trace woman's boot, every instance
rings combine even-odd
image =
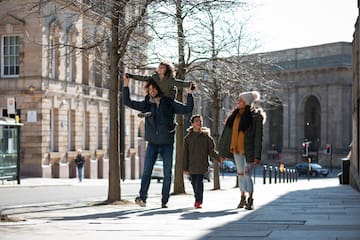
[[[246,197],[245,196],[241,196],[241,200],[238,206],[236,207],[239,208],[244,208],[244,207],[246,204]]]
[[[249,210],[253,210],[254,209],[253,202],[253,198],[248,198],[248,201],[245,207],[245,209]]]

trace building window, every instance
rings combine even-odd
[[[50,79],[54,79],[55,77],[55,64],[56,66],[55,59],[55,43],[53,39],[50,40],[49,58],[49,77]]]
[[[3,77],[16,77],[19,75],[20,57],[20,40],[19,36],[4,36],[2,40],[2,70],[1,72]]]
[[[67,54],[66,52],[67,59],[66,57],[67,61],[67,79],[68,81],[72,81],[73,77],[72,75],[73,73],[73,69],[72,71],[73,65],[73,58],[72,49],[69,45],[66,49],[67,49]]]
[[[130,148],[135,148],[135,117],[136,116],[132,115],[130,117]]]
[[[90,144],[90,112],[86,111],[83,117],[83,143],[82,141],[83,149],[85,150],[89,150]]]
[[[94,69],[95,87],[100,88],[102,88],[102,54],[101,50],[97,48],[96,50],[95,48],[95,58]]]
[[[96,133],[97,131],[96,137],[96,141],[97,149],[102,149],[103,139],[102,133],[103,127],[102,121],[103,117],[102,118],[103,114],[102,113],[98,113],[97,123],[96,127],[97,127]]]
[[[53,108],[55,109],[50,110],[50,151],[53,152],[58,152],[59,142],[59,113],[58,109]]]
[[[70,151],[75,151],[75,110],[70,110],[69,109],[67,118],[68,122],[68,126],[67,133],[68,131],[67,140],[67,150]]]

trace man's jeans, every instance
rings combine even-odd
[[[151,179],[152,170],[158,155],[160,152],[163,162],[163,172],[164,176],[162,190],[162,203],[166,204],[168,202],[171,184],[172,173],[173,151],[173,144],[167,144],[159,145],[148,143],[147,150],[146,149],[144,168],[143,174],[141,180],[140,198],[144,201],[146,201],[149,187]]]
[[[79,181],[82,182],[83,178],[83,166],[77,166],[78,174]]]

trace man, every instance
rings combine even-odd
[[[164,177],[162,191],[162,197],[161,204],[162,208],[167,208],[171,183],[172,172],[173,152],[174,137],[175,133],[173,130],[175,114],[186,114],[192,112],[194,104],[192,94],[192,86],[190,86],[187,98],[187,104],[185,105],[170,98],[163,96],[160,88],[154,80],[149,80],[146,86],[148,90],[148,94],[143,101],[135,101],[130,99],[129,87],[129,80],[125,73],[124,78],[123,100],[125,105],[133,109],[144,112],[151,112],[151,115],[145,119],[145,138],[148,142],[145,156],[145,160],[139,195],[134,201],[141,206],[146,206],[146,201],[151,178],[152,169],[157,158],[158,154],[160,154],[163,160],[164,172]]]

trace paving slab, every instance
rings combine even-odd
[[[346,185],[339,185],[338,179],[333,178],[310,180],[300,180],[294,183],[263,185],[261,179],[257,179],[255,186],[255,210],[236,209],[240,196],[239,190],[233,187],[235,178],[221,178],[223,190],[213,191],[207,186],[204,197],[204,204],[202,209],[194,209],[192,194],[187,194],[171,196],[168,209],[160,208],[161,194],[152,193],[145,208],[135,204],[111,205],[94,205],[95,201],[81,201],[66,203],[54,203],[26,206],[12,206],[7,208],[6,212],[10,217],[26,220],[17,222],[0,222],[0,240],[24,240],[73,239],[79,240],[108,239],[115,238],[140,240],[161,239],[181,240],[246,239],[256,240],[261,239],[294,239],[298,240],[307,239],[347,240],[360,239],[360,193]],[[191,193],[191,186],[186,181],[186,191]],[[133,200],[133,196],[128,196],[124,194],[124,200]]]

